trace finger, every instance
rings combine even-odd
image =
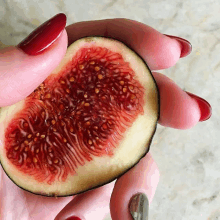
[[[23,43],[20,48],[12,46],[4,49],[0,50],[0,95],[0,107],[10,105],[23,99],[27,96],[32,93],[35,88],[44,81],[47,77],[56,67],[60,62],[64,56],[66,52],[67,46],[67,34],[64,29],[66,21],[60,23],[55,20],[61,16],[59,15],[51,19],[56,23],[52,22],[47,25],[47,29],[45,29],[37,34],[34,31],[36,37],[33,37],[32,42],[28,37],[28,43]],[[37,48],[42,53],[32,55],[37,52]],[[39,40],[40,36],[42,38]],[[46,49],[43,51],[41,50]]]
[[[140,193],[144,193],[147,197],[150,203],[152,202],[159,180],[159,170],[150,153],[148,153],[145,157],[141,159],[139,163],[126,173],[117,180],[111,197],[110,206],[111,216],[113,220],[121,219],[128,220],[132,220],[132,218],[129,209],[130,200],[135,194]]]
[[[160,117],[158,122],[162,125],[168,127],[179,129],[187,129],[191,128],[196,125],[200,121],[207,120],[211,115],[211,107],[209,103],[205,100],[201,101],[190,96],[177,85],[170,79],[164,75],[159,73],[153,72],[153,75],[156,80],[159,91],[160,99]]]
[[[110,183],[101,187],[88,191],[77,196],[61,210],[61,212],[56,216],[55,220],[64,220],[74,216],[75,217],[79,217],[74,219],[89,220],[103,220],[105,216],[109,213],[109,206],[111,194],[115,183],[115,181],[114,181]]]
[[[171,38],[160,33],[154,29],[142,23],[136,21],[125,19],[108,19],[104,20],[82,22],[76,23],[71,25],[66,28],[68,34],[69,44],[80,38],[87,36],[102,36],[114,38],[126,44],[140,55],[144,59],[145,59],[148,65],[151,70],[156,70],[168,68],[174,65],[178,61],[181,56],[181,52],[182,50],[185,56],[191,52],[191,47],[187,46],[189,43],[182,41],[178,39]]]

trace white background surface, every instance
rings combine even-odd
[[[93,20],[109,18],[122,17],[136,20],[149,25],[161,32],[167,34],[174,35],[185,38],[191,42],[193,46],[193,51],[188,57],[181,59],[176,66],[164,71],[160,71],[168,76],[178,84],[181,88],[205,98],[212,105],[213,113],[211,119],[206,122],[199,123],[193,128],[189,130],[178,130],[170,128],[165,128],[159,125],[151,147],[151,152],[159,167],[161,176],[160,182],[154,199],[150,209],[150,220],[159,220],[163,219],[170,220],[215,220],[220,219],[220,124],[219,116],[220,112],[220,18],[220,0],[214,0],[110,0],[21,0],[0,0],[0,41],[7,45],[14,45],[18,43],[30,33],[33,29],[57,13],[64,12],[68,18],[68,24],[80,21]],[[108,220],[112,218],[107,217]]]

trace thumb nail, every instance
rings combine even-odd
[[[24,51],[26,54],[31,55],[36,55],[40,53],[53,44],[60,35],[65,27],[66,23],[66,15],[62,13],[60,13],[50,19],[44,23],[35,30],[26,38],[20,43],[19,43],[17,47]]]
[[[149,204],[147,196],[143,193],[138,193],[131,198],[129,208],[131,214],[134,220],[148,220],[149,206]]]

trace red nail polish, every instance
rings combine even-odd
[[[190,42],[185,39],[178,37],[170,35],[168,35],[164,34],[164,35],[177,40],[181,43],[182,47],[182,49],[180,57],[181,58],[185,57],[190,54],[192,50],[192,46]]]
[[[67,220],[81,220],[79,217],[73,216],[66,219]]]
[[[209,119],[211,117],[212,113],[212,108],[210,104],[205,100],[200,97],[197,96],[191,93],[187,92],[186,93],[196,100],[199,105],[201,112],[201,116],[199,121],[205,121]]]
[[[36,55],[40,53],[53,44],[60,35],[65,27],[66,23],[66,15],[62,13],[56,15],[41,25],[35,30],[26,38],[20,43],[19,43],[17,47],[21,49],[26,53],[29,55]]]

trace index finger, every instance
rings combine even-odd
[[[68,35],[69,45],[78,39],[83,37],[90,36],[99,36],[110,37],[118,40],[124,43],[139,54],[143,59],[145,59],[150,69],[153,70],[165,69],[170,67],[174,65],[179,59],[181,55],[182,46],[180,42],[164,35],[159,32],[151,27],[139,22],[131,20],[126,19],[122,19],[116,18],[117,19],[112,19],[92,21],[80,22],[70,25],[66,28]]]

